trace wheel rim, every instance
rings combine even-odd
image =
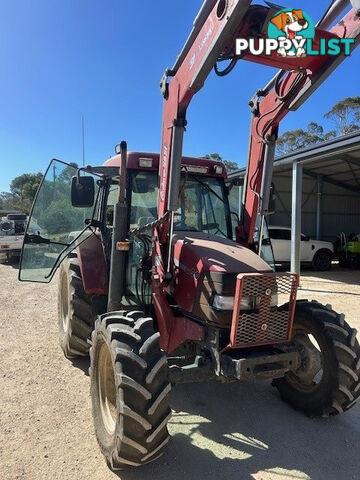
[[[65,333],[68,330],[69,322],[69,291],[67,275],[65,274],[64,273],[61,277],[61,306],[62,326]]]
[[[116,424],[116,391],[113,365],[111,355],[108,346],[104,343],[100,347],[98,366],[98,385],[100,409],[103,423],[106,430],[110,435],[114,435]]]
[[[313,392],[319,387],[324,377],[324,356],[321,347],[321,343],[314,333],[306,329],[298,327],[294,329],[293,343],[300,355],[300,365],[296,372],[289,372],[286,378],[293,387],[303,392]]]

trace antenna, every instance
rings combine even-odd
[[[82,159],[83,167],[85,167],[85,132],[84,121],[84,117],[82,114]]]

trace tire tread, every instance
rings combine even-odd
[[[106,314],[96,320],[95,327],[92,336],[92,346],[90,350],[91,370],[91,390],[93,401],[93,413],[95,425],[95,432],[101,449],[109,465],[115,470],[119,470],[134,466],[139,466],[152,461],[159,457],[169,440],[167,424],[171,416],[171,411],[168,404],[168,398],[171,388],[168,377],[168,368],[165,354],[159,348],[159,334],[153,330],[153,320],[139,311],[125,312],[121,311]],[[99,342],[106,342],[111,352],[114,363],[116,389],[119,397],[118,406],[118,420],[114,439],[110,446],[106,444],[98,424],[100,417],[94,402],[96,395],[96,361]]]
[[[339,414],[353,407],[360,394],[360,347],[356,337],[356,330],[351,328],[345,320],[344,315],[336,313],[330,305],[323,305],[316,301],[301,300],[297,302],[295,318],[295,325],[297,315],[304,317],[309,321],[314,322],[321,331],[326,341],[337,371],[332,372],[326,394],[322,400],[321,406],[305,402],[301,400],[301,394],[296,395],[287,382],[286,378],[274,380],[274,384],[278,389],[282,398],[289,403],[296,409],[301,410],[310,415],[327,417]]]

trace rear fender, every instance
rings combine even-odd
[[[92,235],[78,246],[76,250],[79,262],[82,279],[85,292],[88,295],[108,295],[108,269],[100,236],[98,235]]]

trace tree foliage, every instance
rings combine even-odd
[[[355,97],[347,97],[340,101],[335,104],[324,116],[334,122],[338,135],[345,135],[353,132],[360,129],[360,96]]]
[[[214,161],[218,161],[224,163],[228,173],[233,171],[238,170],[239,167],[237,163],[233,161],[225,160],[224,161],[219,153],[209,153],[211,154],[206,154],[204,158],[210,159],[210,160]]]
[[[72,229],[72,218],[74,214],[74,210],[70,208],[68,199],[61,199],[50,203],[47,209],[45,209],[43,213],[43,217],[41,220],[41,225],[45,230],[48,234],[52,235],[57,234],[64,232],[70,232]]]
[[[336,130],[325,132],[323,127],[315,122],[312,122],[308,125],[306,130],[300,129],[296,129],[284,132],[285,133],[278,138],[276,147],[278,156],[286,153],[311,146],[330,139],[336,137]]]
[[[325,132],[323,127],[316,122],[312,122],[307,126],[306,130],[300,129],[296,129],[284,132],[278,139],[276,150],[277,155],[283,155],[289,152],[312,146],[327,140],[354,132],[360,129],[360,97],[347,97],[337,103],[323,116],[327,119],[332,121],[335,129]]]
[[[10,185],[10,192],[2,192],[0,195],[0,208],[5,209],[18,210],[25,213],[29,213],[34,198],[42,178],[42,174],[40,172],[36,173],[26,173],[16,177],[12,181]]]
[[[10,185],[10,192],[0,192],[0,209],[7,210],[17,210],[27,214],[29,213],[37,191],[43,176],[41,172],[36,173],[25,173],[14,178]],[[72,175],[74,175],[74,168],[78,168],[77,163],[70,163],[70,166],[63,169],[60,175],[59,180],[63,182],[70,182]]]

